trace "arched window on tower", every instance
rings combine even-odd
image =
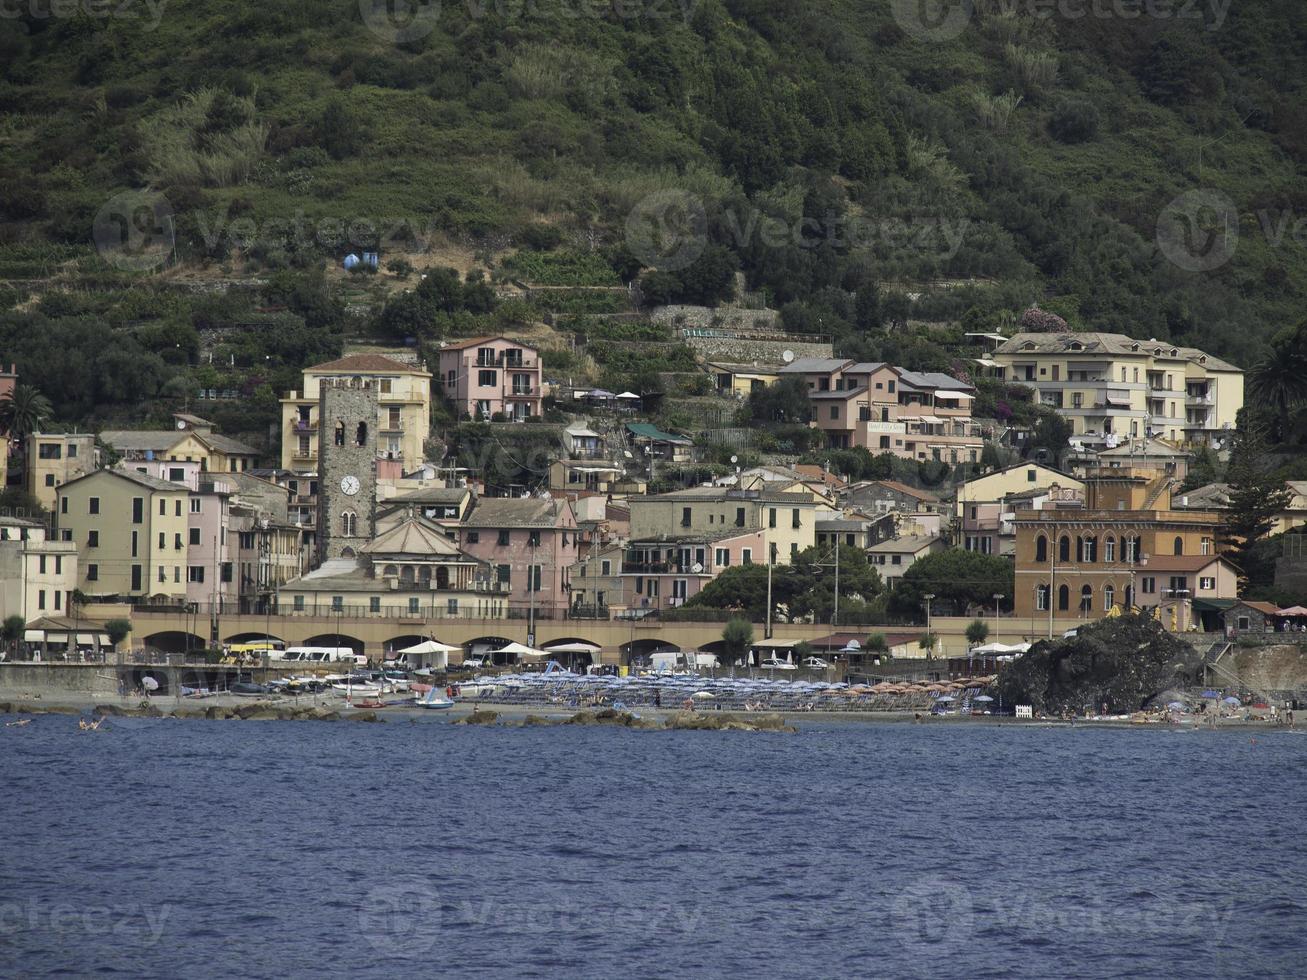
[[[337,446],[345,446],[345,426],[343,421],[337,421],[334,432],[334,444]]]
[[[361,447],[366,446],[368,437],[368,430],[367,423],[360,421],[357,426],[355,445]]]
[[[1182,536],[1176,536],[1174,539],[1174,555],[1184,555],[1184,544]]]
[[[352,511],[347,510],[341,513],[341,530],[342,536],[351,537],[356,535],[356,529],[357,515]]]

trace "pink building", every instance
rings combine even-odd
[[[231,516],[231,496],[238,488],[223,481],[220,474],[207,474],[189,498],[188,536],[186,553],[187,571],[187,602],[220,606],[223,611],[235,611],[238,607],[239,584],[234,573],[234,562],[238,543],[236,533],[228,533]]]
[[[766,530],[760,529],[699,533],[630,541],[622,567],[622,602],[632,609],[663,609],[681,606],[721,572],[732,566],[767,562]]]
[[[831,448],[863,447],[874,453],[891,452],[900,457],[918,460],[937,459],[949,463],[978,462],[985,441],[982,427],[972,419],[974,387],[942,373],[914,371],[884,363],[831,359],[799,359],[782,369],[782,375],[798,375],[807,382],[812,410],[811,424],[824,432]]]
[[[509,618],[526,618],[534,607],[536,618],[562,618],[568,607],[568,568],[578,560],[580,531],[569,501],[550,498],[525,497],[521,498],[478,498],[462,521],[455,525],[462,551],[491,565],[495,581],[509,585]]]
[[[544,392],[541,361],[537,349],[501,336],[478,338],[446,345],[439,352],[439,380],[446,396],[453,404],[458,415],[486,419],[501,413],[516,421],[543,414]]]

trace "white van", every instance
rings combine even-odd
[[[360,666],[367,665],[367,658],[361,654],[356,654],[351,647],[318,647],[297,646],[287,649],[285,659],[290,662],[302,664],[321,664],[347,662]]]

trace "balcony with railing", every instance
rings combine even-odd
[[[541,388],[537,387],[514,385],[505,393],[505,398],[537,398],[541,396]]]

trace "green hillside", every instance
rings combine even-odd
[[[24,17],[0,21],[0,352],[51,397],[65,422],[162,412],[199,387],[241,391],[229,423],[246,432],[267,426],[276,390],[293,386],[298,367],[359,334],[418,342],[538,320],[549,303],[399,292],[419,282],[408,267],[478,266],[493,280],[576,287],[618,286],[640,276],[645,300],[711,303],[729,296],[737,269],[757,298],[782,309],[788,329],[834,336],[851,356],[939,357],[894,326],[945,323],[972,329],[1007,327],[1033,302],[1080,327],[1175,339],[1250,365],[1277,331],[1301,320],[1307,277],[1307,106],[1307,23],[1296,0],[1220,5],[1168,18],[1040,18],[1007,12],[1016,2],[977,2],[974,16],[949,40],[922,40],[906,0],[641,0],[611,6],[567,0],[449,2],[423,9],[397,44],[384,12],[356,2],[175,3],[114,8],[136,16]],[[609,294],[559,296],[559,313],[613,313],[626,308]],[[341,256],[379,249],[378,275],[341,275]],[[1200,191],[1193,229],[1169,220],[1168,201]],[[1158,226],[1189,234],[1159,249]],[[555,369],[581,369],[560,352]],[[649,238],[670,226],[680,238]]]

